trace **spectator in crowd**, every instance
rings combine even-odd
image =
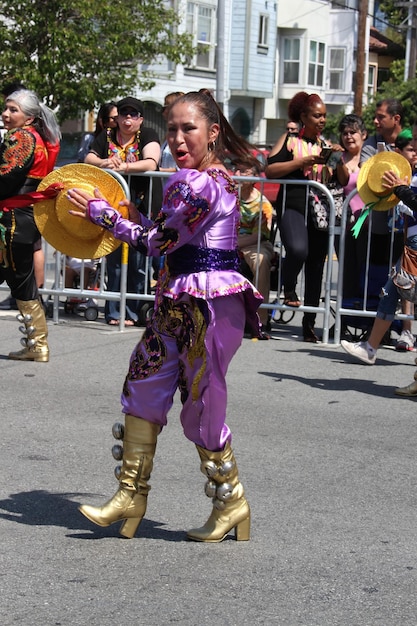
[[[343,284],[343,294],[345,298],[358,298],[363,297],[363,281],[361,277],[364,271],[366,261],[367,241],[366,229],[361,230],[359,237],[353,237],[352,226],[361,214],[364,204],[359,194],[355,194],[351,200],[349,206],[349,215],[347,221],[347,231],[345,235],[345,242]],[[360,167],[360,159],[362,147],[367,135],[366,129],[362,118],[355,114],[346,114],[339,123],[340,143],[344,150],[338,168],[338,174],[343,186],[345,198],[356,188]]]
[[[394,233],[394,245],[392,250],[392,238],[385,212],[381,211],[374,211],[366,221],[359,234],[356,246],[358,255],[364,260],[368,254],[369,260],[369,275],[372,288],[371,297],[378,293],[385,283],[385,279],[389,272],[392,252],[394,260],[400,255],[403,244],[403,237],[398,233]],[[377,101],[374,119],[375,133],[368,136],[363,145],[360,158],[360,166],[379,151],[395,151],[395,139],[401,131],[404,113],[402,104],[398,99],[390,98]],[[390,341],[390,333],[388,329],[385,341]]]
[[[291,120],[290,119],[287,123],[286,128],[286,132],[290,135],[296,135],[298,134],[300,129],[299,124],[298,122],[295,122]]]
[[[161,147],[161,154],[159,166],[160,171],[168,172],[172,172],[177,171],[178,168],[172,155],[166,138]],[[162,114],[166,122],[167,121],[170,107],[175,101],[179,96],[183,95],[183,92],[177,91],[179,92],[173,92],[166,95],[164,101],[164,105],[162,109]]]
[[[407,214],[407,245],[413,249],[417,250],[417,197],[409,186],[409,181],[406,177],[411,170],[410,166],[402,156],[396,159],[396,154],[390,152],[390,156],[382,154],[377,154],[369,160],[368,168],[361,170],[359,186],[359,190],[364,199],[369,191],[366,179],[372,167],[380,167],[380,161],[384,165],[387,171],[383,174],[378,189],[372,188],[370,192],[375,194],[375,199],[379,204],[381,210],[386,214],[383,208],[389,209],[392,205],[389,195],[383,196],[375,191],[388,190],[404,203],[398,206],[399,212]],[[369,337],[367,341],[353,343],[343,340],[341,342],[342,347],[346,352],[362,362],[372,366],[376,360],[377,351],[382,339],[394,320],[399,298],[398,290],[390,277],[382,290],[377,312]],[[417,155],[414,150],[410,157],[415,164]]]
[[[344,294],[347,298],[363,296],[364,273],[366,265],[366,256],[368,252],[368,235],[367,228],[363,226],[360,231],[358,236],[354,237],[350,229],[346,234],[346,239],[344,273]],[[409,161],[413,171],[415,170],[417,157],[410,129],[404,129],[397,137],[395,141],[395,151],[403,156]],[[414,337],[412,333],[411,320],[407,319],[402,322],[402,332],[396,344],[396,350],[403,351],[414,349]],[[401,251],[402,229],[399,225],[404,219],[398,208],[394,208],[395,230],[397,242],[394,253],[398,256]],[[354,221],[359,216],[364,203],[358,194],[352,198],[351,204]],[[407,315],[412,315],[414,306],[410,303],[402,300],[402,312]],[[373,253],[374,246],[370,246],[370,252]],[[349,183],[346,193],[351,191]],[[417,187],[417,180],[411,184]],[[382,212],[385,220],[386,215]],[[369,269],[373,270],[370,264]]]
[[[282,276],[284,292],[284,305],[298,308],[301,302],[296,292],[298,276],[304,265],[305,271],[305,283],[304,306],[318,307],[321,295],[323,268],[328,249],[328,233],[315,228],[310,212],[305,215],[307,204],[307,187],[295,184],[280,185],[277,200],[277,216],[282,242],[285,248],[285,258],[283,263]],[[288,109],[289,119],[299,122],[301,129],[297,136],[286,133],[277,141],[268,158],[266,173],[269,178],[295,180],[312,180],[327,184],[332,179],[333,173],[325,164],[325,160],[321,154],[323,143],[321,137],[326,121],[326,106],[318,95],[299,91],[290,101]],[[316,343],[318,339],[314,329],[316,314],[312,312],[304,312],[302,324],[304,341]]]
[[[361,157],[361,163],[365,161],[370,157],[377,153],[379,143],[383,143],[386,150],[395,150],[395,141],[402,128],[404,114],[404,110],[401,102],[394,98],[380,100],[376,104],[376,108],[374,122],[376,132],[365,140],[362,150]]]
[[[65,288],[74,288],[78,281],[81,281],[81,271],[83,267],[83,288],[85,289],[91,286],[94,274],[97,270],[98,264],[98,259],[83,259],[67,256],[65,258]]]
[[[273,246],[270,240],[273,214],[273,208],[271,204],[255,187],[253,181],[239,182],[240,216],[240,226],[238,240],[239,251],[252,274],[253,281],[263,297],[265,304],[269,302],[271,271],[271,263],[274,253]],[[259,161],[253,162],[252,157],[245,159],[235,160],[233,164],[235,176],[244,176],[259,177],[261,173],[261,166]],[[262,326],[261,332],[254,335],[259,339],[269,339],[270,326],[268,309],[260,308],[259,315]],[[261,231],[259,234],[259,224],[261,220]]]
[[[340,122],[338,128],[340,135],[340,143],[343,148],[339,165],[341,169],[345,171],[344,182],[344,190],[345,196],[348,196],[356,187],[360,166],[360,161],[362,148],[367,136],[367,132],[363,120],[360,116],[351,113],[344,116]],[[350,208],[354,222],[360,213],[363,207],[363,201],[357,193],[350,201]]]
[[[410,186],[414,193],[417,194],[417,175],[416,171],[417,163],[417,146],[413,139],[412,129],[405,129],[399,133],[395,142],[395,151],[405,157],[410,163],[412,170],[412,177]],[[398,351],[410,351],[414,350],[415,338],[412,331],[412,323],[411,319],[405,319],[402,323],[402,329],[401,334],[394,348]],[[407,218],[404,219],[401,213],[403,204],[400,200],[399,206],[394,207],[392,218],[394,221],[394,228],[396,232],[403,233]],[[401,300],[402,313],[409,317],[414,317],[414,304],[405,300]]]
[[[102,131],[111,128],[117,128],[117,107],[115,102],[111,101],[103,104],[99,110],[96,119],[94,132],[85,134],[78,152],[78,162],[84,162],[93,141]]]
[[[117,103],[117,127],[104,130],[95,138],[85,159],[85,163],[112,170],[128,177],[132,174],[157,170],[160,157],[160,143],[156,132],[144,125],[143,110],[143,102],[133,97],[125,97]],[[147,278],[145,270],[146,257],[143,253],[130,247],[128,261],[127,292],[139,294],[144,292]],[[129,177],[130,194],[138,215],[147,213],[149,188],[150,184],[148,177]],[[121,284],[122,247],[119,248],[106,257],[107,277],[107,290],[119,293]],[[105,317],[108,324],[119,325],[120,321],[119,301],[107,300],[105,306]],[[133,325],[139,321],[140,302],[131,299],[126,301],[126,325]]]
[[[7,132],[0,149],[0,198],[1,202],[0,218],[1,228],[0,249],[0,282],[6,281],[17,304],[25,335],[23,349],[8,355],[9,359],[43,362],[49,361],[48,333],[44,309],[40,300],[34,272],[33,249],[34,243],[40,239],[40,234],[34,221],[33,212],[34,193],[43,177],[53,170],[60,147],[60,131],[54,113],[40,101],[35,93],[23,88],[6,97],[2,119]]]
[[[361,153],[360,164],[364,163],[369,158],[381,150],[391,151],[395,151],[395,141],[402,129],[404,113],[402,103],[397,99],[392,98],[377,101],[374,122],[376,132],[365,140]],[[371,260],[375,265],[386,266],[389,272],[389,265],[391,242],[391,235],[385,213],[377,210],[372,213],[371,232]],[[395,258],[397,258],[402,248],[403,241],[401,236],[395,236]]]

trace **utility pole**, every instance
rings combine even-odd
[[[409,0],[409,2],[399,2],[397,6],[402,6],[408,9],[406,44],[406,55],[404,73],[404,81],[416,78],[416,67],[417,55],[416,36],[417,30],[415,10],[417,6],[416,0]]]
[[[217,56],[216,79],[216,99],[218,104],[222,111],[224,111],[225,99],[225,19],[225,0],[218,0],[217,17]]]
[[[368,0],[359,0],[358,26],[357,47],[356,70],[356,82],[354,98],[354,113],[358,115],[362,115],[364,87],[364,78],[366,74],[365,61],[365,49],[367,38],[367,29]]]

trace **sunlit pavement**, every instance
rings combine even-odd
[[[169,422],[159,438],[146,516],[133,540],[118,537],[118,524],[103,529],[90,523],[76,509],[80,502],[102,504],[116,491],[111,426],[121,418],[119,398],[131,351],[142,330],[134,327],[122,332],[106,326],[102,316],[94,323],[75,315],[63,316],[59,325],[49,321],[50,363],[26,363],[6,360],[5,355],[19,347],[20,334],[14,312],[0,312],[1,364],[1,481],[0,512],[2,625],[113,626],[127,624],[154,626],[176,623],[191,626],[203,624],[309,626],[416,626],[417,547],[416,400],[394,397],[394,387],[413,381],[415,353],[398,353],[388,348],[380,349],[375,367],[356,364],[340,347],[307,344],[300,341],[301,313],[289,325],[274,325],[270,342],[245,339],[228,372],[229,406],[228,417],[241,476],[252,510],[251,542],[235,542],[233,534],[220,544],[187,543],[184,530],[203,523],[211,510],[194,446],[183,437],[179,420],[180,400],[176,396]]]

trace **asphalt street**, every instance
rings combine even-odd
[[[412,382],[415,353],[398,353],[391,348],[380,349],[375,367],[357,364],[336,345],[304,344],[299,337],[301,318],[299,312],[289,325],[275,325],[270,342],[245,339],[228,372],[229,406],[228,422],[234,434],[233,445],[252,512],[251,541],[236,542],[232,534],[219,545],[187,542],[184,530],[204,523],[211,508],[194,446],[183,437],[179,421],[180,402],[177,396],[168,425],[159,438],[146,516],[133,540],[118,537],[118,523],[107,528],[95,527],[76,510],[79,503],[103,504],[115,491],[112,425],[121,418],[119,398],[131,351],[142,331],[131,327],[122,332],[106,326],[102,317],[92,323],[76,315],[64,315],[58,325],[49,320],[50,363],[26,363],[7,360],[8,351],[18,349],[20,335],[13,311],[0,313],[1,366],[0,622],[2,626],[120,626],[130,624],[149,626],[220,624],[224,626],[274,625],[287,626],[416,626],[417,620],[417,551],[416,400],[394,397],[394,387]]]

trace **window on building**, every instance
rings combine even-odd
[[[231,120],[231,124],[236,133],[242,136],[247,139],[249,138],[251,127],[250,119],[248,114],[246,110],[242,108],[238,108],[234,113]]]
[[[358,7],[360,0],[332,0],[331,3],[331,8],[334,9],[349,9],[358,10]]]
[[[345,80],[344,82],[345,72],[345,48],[330,48],[329,61],[329,89],[334,90],[343,91],[345,86]]]
[[[370,64],[368,66],[368,72],[367,91],[368,97],[371,97],[375,94],[376,90],[376,83],[377,69],[376,65]]]
[[[310,48],[308,70],[308,84],[314,86],[322,87],[324,83],[324,70],[325,48],[325,44],[311,40],[310,44]]]
[[[269,15],[260,15],[259,24],[258,42],[258,46],[263,47],[268,47],[268,41],[269,19]]]
[[[301,43],[299,38],[284,38],[283,53],[283,82],[285,83],[296,84],[300,82],[300,53]]]
[[[382,83],[388,81],[390,77],[390,70],[387,66],[387,68],[383,68],[379,67],[378,69],[377,76],[377,89],[379,90],[380,87]]]
[[[213,70],[215,67],[215,50],[216,24],[215,3],[210,3],[187,2],[187,31],[193,35],[193,45],[197,48],[197,52],[190,62],[193,67]]]

